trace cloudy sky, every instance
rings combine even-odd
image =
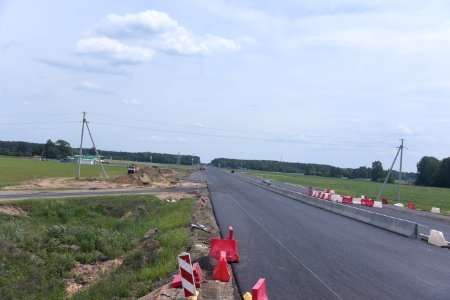
[[[0,140],[22,140],[36,142],[63,139],[75,146],[79,145],[82,111],[86,112],[98,149],[196,154],[206,163],[216,157],[267,159],[330,164],[342,167],[370,166],[374,160],[380,160],[386,169],[391,164],[401,137],[405,139],[404,167],[408,171],[414,171],[421,156],[432,155],[440,159],[450,156],[450,3],[445,0],[322,0],[238,1],[204,0],[169,1],[70,0],[62,1],[0,0]]]

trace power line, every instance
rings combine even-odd
[[[175,130],[146,127],[128,125],[108,123],[98,122],[90,122],[90,123],[99,125],[117,127],[126,128],[155,131],[169,133],[181,134],[199,136],[213,137],[233,139],[244,140],[248,141],[249,140],[266,142],[287,143],[304,144],[308,144],[328,146],[344,146],[351,147],[374,148],[381,148],[385,149],[391,147],[376,145],[348,144],[340,143],[329,143],[308,141],[290,140],[280,138],[280,139],[259,138],[255,137],[247,137],[231,135],[227,135],[207,133],[201,133]]]
[[[188,124],[174,123],[160,121],[148,120],[139,119],[105,114],[91,113],[93,115],[116,119],[121,119],[135,122],[139,122],[157,124],[172,126],[176,126],[180,127],[191,128],[199,130],[211,130],[227,132],[237,132],[235,131],[250,133],[266,135],[268,134],[277,135],[289,136],[289,134],[277,132],[261,131],[241,129],[230,129],[214,127],[202,126],[197,126]],[[312,138],[341,139],[339,140],[348,139],[353,139],[348,137],[331,136],[319,135],[315,135],[307,134],[308,138]],[[377,141],[377,140],[384,143],[385,139],[381,137],[376,138],[376,137],[371,136],[370,141]]]
[[[80,123],[80,121],[53,121],[51,122],[0,122],[0,125],[32,125],[47,124],[45,125],[52,124],[61,124],[76,123]]]

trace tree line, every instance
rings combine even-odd
[[[0,155],[29,157],[34,156],[40,156],[49,159],[62,159],[79,154],[79,148],[72,148],[69,142],[60,139],[54,142],[50,139],[44,144],[19,141],[0,141]],[[111,158],[114,160],[123,160],[139,162],[150,162],[164,164],[177,164],[178,155],[172,154],[149,152],[128,152],[118,151],[98,150],[99,155],[103,156],[105,160]],[[189,155],[180,155],[180,164],[184,165],[199,164],[200,162],[200,157]],[[83,148],[83,153],[95,155],[95,152],[94,148]]]
[[[434,157],[430,156],[425,156],[417,163],[418,177],[417,175],[416,185],[436,187],[443,187],[450,188],[450,157],[443,159],[442,161]]]
[[[268,171],[292,173],[302,173],[306,175],[311,175],[329,177],[343,177],[355,179],[365,179],[375,181],[384,181],[387,174],[387,170],[384,170],[381,162],[377,161],[373,162],[372,167],[368,167],[362,166],[358,168],[342,168],[324,164],[302,163],[284,162],[269,160],[247,160],[223,158],[216,158],[210,162],[212,165],[217,166],[236,169],[241,168],[253,170]],[[416,173],[408,172],[402,172],[402,180],[406,180],[410,182],[414,182],[416,178]],[[398,178],[398,171],[392,170],[390,177],[389,182],[393,182],[394,178]]]

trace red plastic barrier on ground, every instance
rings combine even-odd
[[[229,272],[226,258],[226,254],[224,250],[220,252],[220,257],[218,262],[214,269],[213,274],[213,279],[215,280],[219,280],[224,282],[228,282],[230,280],[231,276],[230,272]]]
[[[200,266],[199,263],[195,263],[194,265],[193,263],[193,268],[194,278],[195,284],[197,288],[200,288],[202,281],[203,283],[202,271]]]
[[[309,190],[309,191],[308,195],[311,196],[313,195],[313,190]]]
[[[178,275],[175,275],[173,279],[171,284],[173,288],[178,288],[182,286],[182,279],[180,274],[176,274]]]
[[[320,198],[322,194],[323,193],[319,191],[317,194],[317,198]]]
[[[257,281],[257,283],[253,286],[252,291],[252,300],[268,300],[268,298],[266,292],[266,282],[265,278],[262,278]]]
[[[387,206],[388,202],[388,199],[384,198],[382,200],[382,204],[386,204]]]
[[[353,204],[353,198],[351,197],[344,197],[346,196],[342,197],[342,202],[348,204]]]
[[[369,199],[367,200],[366,201],[366,206],[373,207],[374,203],[374,200]]]
[[[328,187],[325,191],[326,193],[330,193],[330,189]]]
[[[415,209],[415,204],[413,203],[409,203],[408,206],[408,208],[413,209]]]
[[[331,200],[332,194],[328,194],[326,201],[327,200]]]
[[[226,255],[226,260],[229,262],[237,262],[241,259],[238,253],[238,241],[236,240],[225,239],[225,240],[215,238],[217,239],[211,239],[211,245],[210,250],[208,255],[213,258],[220,259],[220,253],[221,251],[225,251]]]

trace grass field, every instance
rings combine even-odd
[[[29,180],[41,178],[50,178],[61,177],[74,178],[76,177],[78,165],[73,163],[62,163],[58,161],[39,161],[26,158],[8,157],[0,156],[0,188],[7,186],[19,184]],[[126,166],[132,162],[120,161],[113,161],[114,165],[104,165],[107,173],[110,178],[114,178],[118,176],[126,174]],[[96,178],[102,178],[101,170],[98,165],[81,165],[81,178],[95,177]],[[191,166],[164,165],[157,165],[163,168],[170,168],[188,172],[188,171],[192,169]],[[146,166],[146,164],[136,163],[141,166]]]
[[[309,176],[301,174],[291,173],[268,172],[254,171],[245,171],[245,173],[256,176],[268,178],[282,182],[288,183],[299,184],[305,186],[311,186],[318,189],[330,188],[335,190],[338,194],[356,196],[364,195],[373,199],[377,197],[382,184],[369,181],[327,177]],[[450,189],[441,188],[423,187],[408,185],[401,185],[401,202],[406,205],[411,202],[415,204],[418,209],[430,210],[432,206],[439,207],[441,211],[450,214]],[[388,184],[385,186],[384,197],[388,198],[390,203],[395,203],[397,195],[397,184]]]
[[[129,298],[142,296],[151,290],[153,282],[166,274],[175,271],[177,267],[176,255],[186,248],[193,205],[193,200],[184,200],[177,203],[169,203],[161,201],[151,196],[138,196],[102,197],[22,201],[0,204],[1,207],[7,205],[21,208],[28,215],[12,216],[0,212],[0,299],[64,299],[66,295],[63,281],[77,262],[84,263],[92,263],[98,260],[100,255],[106,255],[110,259],[123,257],[123,264],[89,288],[75,295],[74,299],[110,299]],[[158,228],[158,233],[145,244],[140,240],[150,228]],[[84,278],[74,278],[82,282]]]

